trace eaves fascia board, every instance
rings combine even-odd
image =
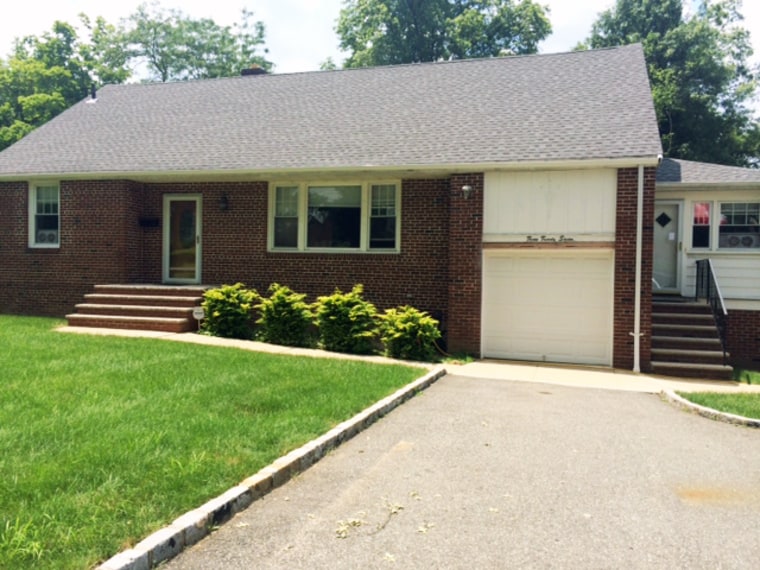
[[[450,174],[495,171],[534,170],[561,170],[607,168],[624,168],[642,166],[657,166],[658,158],[655,154],[637,157],[598,159],[576,159],[541,161],[487,162],[436,164],[417,164],[382,166],[366,164],[339,167],[305,168],[214,170],[135,171],[61,172],[37,172],[6,174],[0,174],[0,181],[57,180],[104,180],[123,179],[153,181],[185,181],[200,180],[207,181],[220,180],[225,181],[264,180],[286,176],[293,177],[305,177],[324,173],[337,174],[393,174],[400,177],[421,173],[443,176]]]

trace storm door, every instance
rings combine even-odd
[[[201,197],[197,195],[186,195],[164,195],[163,270],[163,280],[167,283],[174,283],[195,284],[200,283],[201,265]]]
[[[655,207],[654,232],[654,248],[653,279],[652,288],[654,293],[660,292],[671,293],[680,291],[680,273],[682,242],[680,227],[680,203],[656,202]]]

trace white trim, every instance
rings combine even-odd
[[[163,195],[162,223],[163,227],[162,238],[162,282],[170,284],[197,284],[201,283],[202,255],[202,194],[169,193]],[[195,279],[179,279],[170,277],[170,261],[169,257],[170,245],[170,204],[174,201],[194,201],[196,205],[196,254],[195,275]]]
[[[9,175],[0,175],[0,181],[13,181],[26,180],[30,178],[64,180],[104,180],[116,178],[128,178],[143,182],[150,181],[256,181],[294,177],[300,178],[327,175],[333,176],[346,174],[367,179],[379,174],[396,178],[414,178],[420,174],[444,176],[460,173],[511,170],[539,170],[609,168],[615,169],[640,166],[657,166],[658,160],[657,155],[645,155],[638,157],[584,159],[572,159],[552,161],[536,160],[505,162],[482,162],[441,164],[355,165],[340,167],[293,168],[252,170],[234,169],[227,170],[149,171],[121,171],[48,173],[44,172]]]
[[[321,180],[296,181],[287,179],[270,181],[268,190],[267,235],[267,251],[272,253],[363,254],[381,255],[386,254],[398,254],[401,250],[401,216],[402,185],[400,180],[378,179],[366,179],[358,180],[354,178],[342,180],[331,179]],[[357,186],[361,188],[360,244],[358,248],[350,248],[308,247],[307,242],[308,220],[308,188],[315,186]],[[393,185],[395,189],[396,234],[394,248],[370,249],[371,188],[376,185]],[[298,187],[298,228],[297,247],[274,247],[274,229],[276,205],[276,190],[283,187]]]
[[[659,205],[666,206],[678,206],[678,232],[676,248],[677,248],[676,267],[676,286],[673,288],[666,288],[657,290],[665,293],[676,293],[681,291],[684,272],[685,274],[685,252],[687,251],[685,226],[686,214],[686,205],[683,199],[663,199],[661,200],[655,199],[655,211]],[[653,287],[653,293],[657,291]],[[691,234],[689,234],[688,238],[691,238]],[[653,248],[653,258],[655,253]],[[653,220],[654,224],[657,221]]]
[[[27,220],[28,236],[28,247],[35,249],[60,249],[61,235],[61,190],[59,181],[35,181],[28,183],[27,195],[28,201]],[[50,188],[54,186],[57,188],[57,204],[58,208],[57,217],[57,230],[39,230],[36,226],[36,218],[37,192],[39,188]],[[54,232],[57,240],[53,243],[45,243],[37,240],[37,234],[42,232],[49,234]]]

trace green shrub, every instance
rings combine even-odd
[[[438,328],[438,321],[426,313],[409,306],[405,306],[394,309],[388,309],[381,317],[381,338],[387,354],[391,357],[412,360],[431,361],[437,356],[435,341],[442,336]]]
[[[312,345],[310,330],[312,326],[313,316],[310,305],[304,301],[306,295],[297,293],[285,286],[274,283],[268,289],[269,298],[262,297],[255,307],[260,312],[260,318],[255,322],[259,325],[258,336],[261,341],[290,346],[308,346]]]
[[[359,284],[354,286],[351,292],[343,293],[337,288],[332,295],[319,297],[315,308],[316,322],[319,329],[319,338],[323,348],[331,351],[362,354],[367,354],[373,352],[378,331],[377,322],[377,311],[374,305],[362,298],[363,286]]]
[[[249,339],[253,338],[253,306],[259,297],[255,290],[246,289],[242,282],[234,285],[224,285],[219,288],[207,290],[204,294],[202,305],[205,311],[205,318],[202,325],[202,330],[210,335],[228,338]]]

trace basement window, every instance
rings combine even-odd
[[[31,184],[29,191],[29,246],[37,248],[58,248],[60,244],[60,187],[56,184]]]

